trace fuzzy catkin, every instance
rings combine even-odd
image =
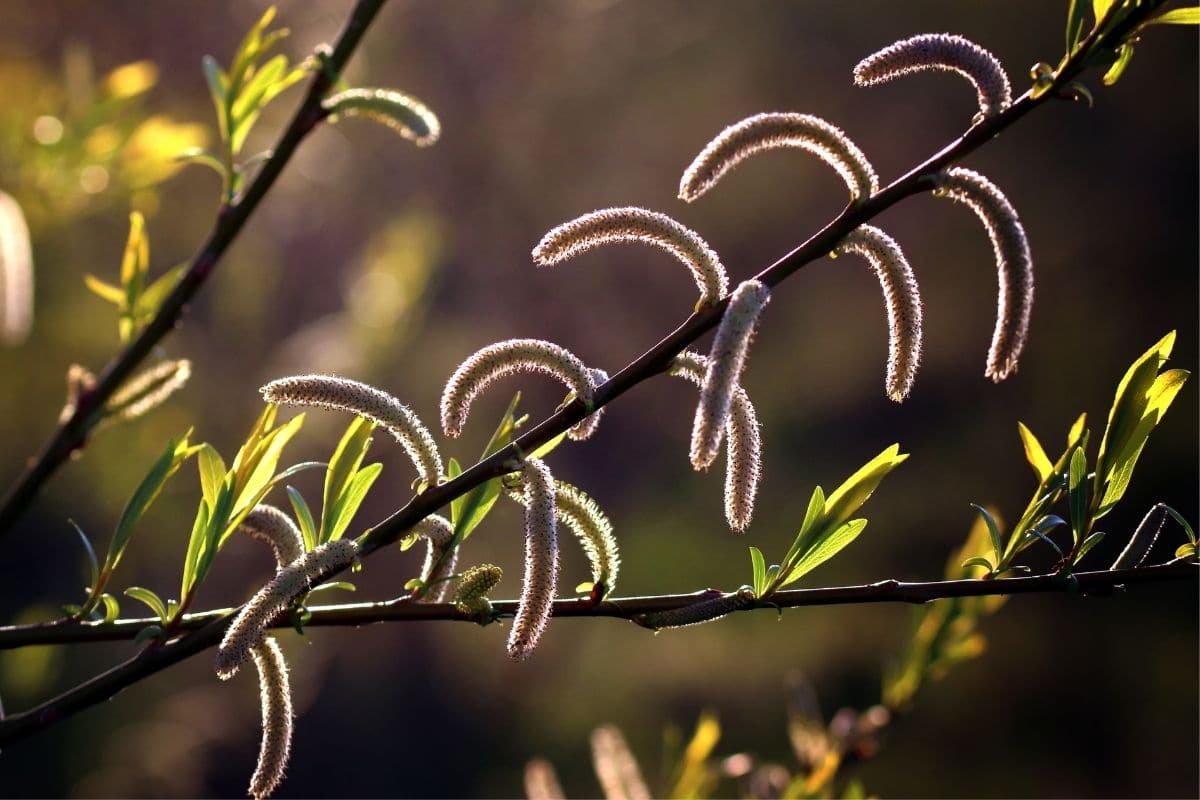
[[[544,632],[550,617],[558,580],[559,566],[557,536],[557,518],[554,480],[548,467],[539,458],[527,457],[523,463],[522,476],[525,487],[525,569],[521,594],[507,644],[508,656],[514,660],[524,660],[532,653]]]
[[[983,224],[992,243],[998,278],[997,318],[989,351],[985,375],[998,383],[1017,370],[1019,358],[1024,346],[1030,321],[1034,294],[1033,264],[1028,239],[1015,209],[998,187],[981,174],[964,168],[951,168],[941,174],[936,195],[952,199],[970,207]]]
[[[133,419],[159,406],[186,383],[191,374],[191,362],[185,359],[165,361],[146,370],[128,381],[117,390],[105,405],[105,416],[116,420],[128,420]]]
[[[248,601],[230,625],[217,650],[215,665],[218,676],[223,680],[232,677],[237,671],[272,620],[320,576],[345,568],[352,563],[358,551],[357,542],[347,539],[339,539],[322,545],[307,553],[281,570]]]
[[[889,353],[885,384],[887,396],[895,402],[901,402],[909,395],[920,361],[923,338],[923,312],[919,288],[913,272],[899,245],[879,228],[864,224],[846,236],[838,246],[837,252],[860,255],[869,262],[875,271],[882,290],[888,317],[889,341]]]
[[[444,472],[443,463],[437,446],[429,430],[414,412],[390,394],[364,383],[331,375],[304,375],[279,379],[266,384],[260,391],[267,402],[283,405],[310,406],[351,412],[375,422],[386,430],[403,447],[426,486],[436,486]]]
[[[574,485],[555,480],[555,502],[558,521],[571,529],[580,543],[589,561],[594,586],[601,586],[606,594],[614,588],[620,564],[618,545],[614,535],[612,523],[590,496]],[[517,490],[508,493],[510,497],[524,505],[527,492]]]
[[[813,154],[835,169],[845,182],[853,200],[863,199],[878,191],[878,178],[867,158],[843,131],[819,117],[796,113],[773,112],[757,114],[727,127],[702,150],[684,172],[679,186],[679,198],[690,203],[714,187],[726,173],[751,156],[762,151],[787,147],[798,148]]]
[[[16,346],[26,339],[31,329],[34,309],[34,278],[30,234],[22,209],[15,199],[7,193],[0,191],[0,342],[6,346]]]
[[[492,383],[500,378],[519,372],[537,372],[557,378],[590,409],[593,397],[593,377],[588,368],[571,352],[551,342],[535,339],[513,339],[495,343],[481,349],[464,361],[449,379],[443,391],[440,405],[442,427],[447,436],[456,437],[460,434],[467,420],[473,400]],[[594,432],[596,425],[590,418],[586,418],[568,431],[569,438],[580,440],[587,438]]]
[[[714,338],[695,416],[691,441],[690,456],[694,469],[707,469],[716,457],[724,432],[733,396],[740,382],[748,351],[759,315],[769,300],[770,290],[766,285],[756,280],[749,280],[742,283],[734,290]]]
[[[248,513],[239,526],[238,530],[269,545],[273,550],[277,564],[277,569],[281,570],[301,557],[305,551],[302,533],[288,515],[277,507],[267,504],[259,504]]]
[[[593,764],[596,775],[603,789],[606,800],[650,800],[651,796],[636,760],[625,741],[619,729],[611,725],[605,725],[594,729],[591,738]]]
[[[733,395],[728,419],[725,426],[727,462],[724,499],[726,520],[733,531],[742,532],[747,528],[752,518],[756,496],[762,473],[762,443],[760,427],[754,406],[743,387],[738,386]],[[675,357],[670,373],[686,379],[701,387],[709,364],[705,356],[690,351],[684,351]]]
[[[455,591],[454,604],[460,613],[482,618],[491,617],[491,604],[486,595],[502,580],[503,572],[501,568],[492,564],[483,564],[466,569],[455,583]]]
[[[1125,547],[1113,563],[1110,569],[1114,570],[1135,568],[1142,563],[1153,546],[1165,523],[1167,514],[1167,508],[1163,503],[1158,503],[1147,513]]]
[[[453,574],[457,559],[457,549],[445,553],[453,539],[454,529],[450,521],[439,515],[433,514],[417,523],[412,530],[412,534],[425,538],[429,544],[421,574],[421,579],[426,587],[433,586],[422,598],[427,602],[444,602],[451,582],[445,579]]]
[[[543,759],[535,759],[527,762],[524,774],[524,783],[527,800],[564,800],[565,796],[556,772],[551,764]]]
[[[698,234],[667,215],[637,207],[621,207],[594,211],[555,227],[545,235],[531,253],[538,266],[551,266],[603,245],[615,242],[642,242],[656,246],[672,254],[688,267],[701,293],[698,306],[712,305],[727,292],[728,282],[725,270],[716,253]]]
[[[633,620],[638,624],[655,630],[690,626],[713,621],[733,612],[753,608],[758,600],[750,587],[744,587],[736,592],[722,595],[674,609],[640,615]]]
[[[362,116],[385,125],[420,147],[428,146],[437,141],[440,135],[440,122],[434,113],[421,102],[398,91],[382,89],[351,89],[326,98],[322,103],[322,107],[335,122],[342,117]]]
[[[568,438],[578,441],[588,440],[595,433],[603,417],[604,409],[600,407],[590,414],[568,432]],[[597,368],[588,368],[593,392],[602,384],[609,380],[609,375],[605,370]]]
[[[262,735],[258,760],[249,788],[249,794],[257,800],[267,797],[273,792],[283,778],[289,760],[294,716],[286,661],[275,639],[265,635],[250,650],[259,676],[262,725]]]
[[[964,37],[942,33],[920,35],[899,41],[869,56],[858,63],[854,69],[855,84],[862,86],[868,86],[888,81],[900,76],[927,70],[943,70],[956,72],[971,82],[976,90],[982,119],[995,116],[1011,105],[1011,89],[1008,77],[998,59],[990,52]]]

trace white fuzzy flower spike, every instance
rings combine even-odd
[[[357,555],[358,545],[353,540],[339,539],[317,547],[282,569],[248,601],[230,625],[218,647],[215,663],[218,676],[224,680],[233,676],[261,638],[267,626],[320,576],[349,566]]]
[[[527,800],[563,800],[565,796],[556,772],[551,764],[543,759],[533,759],[526,764],[524,775],[524,783]]]
[[[539,459],[527,457],[523,463],[522,476],[525,487],[525,568],[522,590],[515,617],[507,642],[507,654],[514,660],[524,660],[533,652],[546,628],[551,614],[553,601],[557,588],[559,570],[555,484],[549,468]]]
[[[835,169],[846,183],[853,200],[864,199],[879,190],[878,179],[873,168],[862,152],[843,131],[818,117],[796,113],[771,112],[752,116],[726,128],[701,151],[685,171],[680,182],[679,198],[690,203],[715,186],[725,174],[752,155],[767,150],[788,147],[801,149],[815,155]]]
[[[591,739],[594,770],[608,800],[649,800],[652,796],[646,784],[636,760],[618,728],[611,725],[604,725],[594,730]]]
[[[981,118],[985,118],[997,115],[1011,104],[1011,89],[1008,77],[998,59],[990,52],[962,36],[935,33],[919,35],[899,41],[867,57],[857,64],[854,70],[855,83],[861,86],[868,86],[888,81],[900,76],[927,70],[944,70],[956,72],[971,82],[977,92]]]
[[[448,436],[457,438],[466,422],[474,399],[495,380],[519,372],[536,372],[559,378],[575,396],[591,408],[594,389],[592,372],[571,352],[553,343],[535,339],[512,339],[490,345],[478,351],[461,364],[446,384],[441,400],[441,420],[443,429]],[[567,436],[576,440],[586,439],[597,428],[592,414],[570,429]]]
[[[875,270],[882,290],[888,317],[889,339],[889,353],[885,386],[888,397],[896,402],[901,402],[908,396],[920,362],[923,337],[922,322],[922,305],[918,285],[912,270],[900,247],[892,238],[876,227],[865,225],[848,234],[838,246],[837,252],[856,254],[866,259]]]
[[[394,90],[376,89],[351,89],[329,97],[322,102],[322,106],[330,115],[331,121],[336,122],[339,118],[361,116],[383,124],[420,147],[431,145],[437,141],[441,132],[439,120],[429,108],[415,98]]]
[[[262,736],[257,766],[250,783],[249,794],[257,800],[267,797],[276,789],[282,779],[289,760],[294,716],[286,662],[275,638],[262,637],[250,650],[259,676],[262,725]]]
[[[695,416],[691,441],[690,456],[694,469],[707,469],[716,457],[723,436],[733,397],[740,382],[748,351],[759,315],[769,300],[770,290],[766,285],[756,280],[747,280],[734,290],[714,338]]]
[[[239,526],[238,530],[269,545],[274,553],[279,571],[303,556],[304,548],[302,533],[288,515],[277,507],[267,504],[259,504],[252,509]]]
[[[426,539],[428,543],[426,557],[420,578],[426,586],[434,586],[424,596],[424,602],[445,602],[451,581],[444,579],[453,574],[457,559],[457,548],[443,557],[452,540],[455,532],[450,521],[439,515],[434,514],[420,521],[412,530],[412,534]]]
[[[998,273],[998,300],[997,317],[989,352],[985,374],[995,382],[1000,382],[1016,371],[1029,326],[1034,296],[1034,283],[1032,259],[1026,233],[1014,208],[999,188],[981,174],[964,168],[951,168],[942,173],[936,195],[947,197],[969,206],[984,225],[992,244]]]
[[[762,445],[760,429],[755,409],[746,391],[739,385],[734,393],[725,429],[727,466],[725,484],[725,512],[728,524],[736,532],[743,532],[751,521],[756,496],[761,477],[761,455]],[[702,386],[708,363],[707,357],[690,351],[684,351],[675,357],[670,373],[686,379],[698,386]]]
[[[593,585],[606,595],[614,588],[620,564],[618,545],[614,535],[612,523],[599,507],[595,500],[577,487],[564,481],[555,481],[555,499],[557,519],[574,533],[591,565]],[[528,493],[519,489],[508,492],[511,498],[524,505]]]
[[[20,345],[27,337],[31,329],[34,307],[33,288],[34,274],[29,230],[22,209],[15,199],[5,192],[0,191],[0,342],[6,346]]]
[[[365,417],[383,427],[404,449],[416,468],[420,478],[426,486],[436,486],[444,472],[443,464],[436,444],[430,432],[416,414],[392,395],[369,385],[337,376],[321,375],[305,375],[284,378],[273,381],[259,389],[265,401],[282,405],[311,406],[346,411]]]
[[[136,418],[160,405],[185,384],[191,375],[191,362],[185,359],[165,361],[150,368],[126,382],[113,395],[105,405],[105,417],[112,420],[128,420]]]
[[[620,207],[591,212],[554,228],[546,234],[532,252],[533,260],[540,266],[551,266],[603,245],[615,242],[641,242],[662,248],[676,257],[689,268],[701,293],[697,307],[712,305],[727,292],[728,282],[725,271],[716,253],[698,234],[667,215],[636,207]]]

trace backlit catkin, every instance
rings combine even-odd
[[[699,470],[708,468],[716,456],[722,439],[734,394],[739,386],[748,351],[759,315],[769,300],[770,292],[766,285],[756,280],[749,280],[742,283],[734,290],[714,338],[695,416],[691,440],[690,457],[694,468]]]
[[[895,43],[860,61],[854,69],[855,84],[867,86],[888,81],[900,76],[927,70],[941,70],[957,72],[971,82],[977,92],[981,118],[987,118],[1000,113],[1011,104],[1011,88],[1007,75],[997,58],[990,52],[962,36],[935,33],[915,36]]]
[[[465,426],[474,399],[492,383],[500,378],[520,372],[537,372],[557,378],[591,410],[594,390],[592,372],[570,351],[548,341],[533,339],[511,339],[484,347],[464,361],[447,382],[441,398],[441,421],[444,432],[451,437],[457,437]],[[569,438],[578,440],[585,439],[595,431],[596,423],[590,418],[586,418],[568,431]]]
[[[594,770],[604,792],[606,800],[650,800],[651,795],[636,761],[618,728],[611,725],[605,725],[593,730],[591,740]]]
[[[896,402],[901,402],[908,396],[920,362],[923,337],[922,322],[922,304],[918,285],[912,270],[900,247],[892,238],[876,227],[864,225],[847,235],[838,246],[837,252],[856,254],[866,259],[875,270],[882,290],[888,317],[889,341],[889,354],[885,384],[888,397]]]
[[[492,607],[487,595],[502,579],[503,573],[501,568],[492,564],[483,564],[466,569],[455,583],[455,594],[453,602],[460,613],[487,620],[491,616]]]
[[[1164,525],[1167,514],[1167,507],[1159,502],[1145,516],[1125,547],[1111,566],[1112,570],[1136,568],[1142,563],[1154,544]]]
[[[754,115],[726,128],[702,150],[684,172],[679,187],[679,198],[690,203],[715,186],[724,175],[750,156],[766,150],[789,147],[802,149],[818,157],[836,170],[846,183],[853,200],[865,199],[878,190],[878,179],[873,168],[862,152],[843,131],[818,117],[796,113],[771,112]]]
[[[165,361],[146,370],[128,381],[117,390],[105,405],[105,416],[115,420],[127,420],[136,418],[160,405],[187,382],[191,374],[191,362],[185,359]]]
[[[282,781],[289,759],[294,717],[286,662],[274,637],[264,636],[250,650],[259,676],[262,725],[262,735],[258,760],[248,791],[257,800],[269,796]]]
[[[279,571],[303,556],[304,548],[302,533],[286,513],[274,506],[267,504],[259,504],[248,513],[239,526],[238,530],[269,545],[273,550]]]
[[[427,146],[436,142],[440,135],[440,122],[434,113],[422,103],[414,98],[394,90],[360,88],[348,90],[324,99],[322,106],[334,121],[342,117],[362,116],[385,125],[420,147]]]
[[[427,602],[444,602],[450,583],[447,578],[453,574],[457,559],[457,549],[446,552],[453,539],[454,533],[453,525],[444,517],[434,514],[422,520],[412,529],[412,533],[427,540],[428,546],[425,560],[421,575],[421,579],[427,587],[433,586],[422,598]]]
[[[248,601],[230,625],[217,651],[215,665],[218,676],[223,680],[232,677],[248,656],[251,649],[259,640],[269,624],[318,578],[349,566],[358,552],[358,545],[353,540],[339,539],[317,547],[282,569]]]
[[[527,762],[524,774],[524,783],[527,800],[563,800],[565,796],[556,772],[551,764],[543,759],[535,759]]]
[[[551,614],[553,601],[557,588],[559,565],[558,557],[556,496],[554,480],[548,467],[537,458],[527,457],[522,465],[522,477],[525,488],[525,569],[522,589],[513,623],[507,642],[507,654],[514,660],[524,660],[533,652],[545,630]]]
[[[429,430],[414,412],[389,393],[360,382],[330,375],[305,375],[279,379],[265,385],[260,391],[267,402],[283,405],[310,406],[347,411],[369,419],[385,429],[404,449],[416,468],[422,482],[427,486],[435,486],[444,472],[443,464],[436,444]]]
[[[733,612],[753,608],[756,603],[756,596],[750,587],[743,587],[736,592],[722,595],[678,608],[659,612],[653,612],[637,616],[633,619],[639,625],[656,630],[667,628],[685,627],[713,621]]]
[[[577,487],[563,481],[555,481],[555,502],[558,521],[571,529],[580,543],[589,561],[594,586],[601,587],[605,594],[611,592],[614,587],[620,564],[618,547],[611,522],[591,497]],[[522,490],[508,492],[513,499],[524,505],[527,493]]]
[[[716,253],[698,234],[667,215],[637,207],[620,207],[591,212],[554,228],[546,234],[532,252],[533,259],[540,266],[551,266],[603,245],[615,242],[641,242],[659,247],[672,254],[688,267],[701,293],[698,307],[714,304],[727,292],[728,282],[725,271]]]
[[[751,520],[762,469],[762,444],[760,427],[755,409],[745,389],[738,385],[733,395],[725,429],[726,443],[725,514],[731,529],[737,532],[745,531]],[[698,386],[702,386],[708,362],[706,357],[691,351],[682,351],[673,361],[670,373],[685,378]]]
[[[1034,295],[1034,283],[1032,259],[1026,233],[1014,208],[999,188],[982,175],[964,168],[951,168],[941,174],[936,195],[950,198],[970,207],[983,224],[992,243],[998,276],[998,298],[997,317],[987,362],[985,374],[995,382],[1000,382],[1016,371],[1029,326]]]
[[[0,343],[9,346],[18,345],[26,339],[31,328],[34,308],[33,288],[34,280],[30,235],[23,211],[15,198],[0,190]]]

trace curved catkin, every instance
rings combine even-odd
[[[619,729],[611,725],[597,727],[592,733],[591,740],[594,770],[604,792],[606,800],[650,800],[651,795],[635,759]]]
[[[667,628],[685,627],[713,621],[733,612],[753,608],[758,600],[750,587],[744,587],[735,592],[726,594],[675,609],[639,615],[632,620],[641,626],[657,630]]]
[[[815,155],[835,169],[846,183],[853,200],[864,199],[879,190],[877,175],[865,156],[843,131],[819,117],[796,113],[772,112],[754,115],[726,128],[702,150],[684,172],[679,186],[679,198],[687,202],[692,202],[714,187],[726,173],[754,154],[777,148],[798,148]]]
[[[927,70],[943,70],[956,72],[971,82],[976,89],[981,117],[990,117],[1000,113],[1011,104],[1011,88],[1007,75],[997,58],[990,52],[962,36],[935,33],[915,36],[895,43],[860,61],[854,69],[855,84],[867,86],[888,81],[900,76]]]
[[[892,238],[876,227],[864,225],[847,235],[838,246],[837,252],[860,255],[869,262],[876,272],[882,290],[888,317],[889,341],[889,354],[885,384],[888,397],[896,402],[901,402],[909,395],[920,361],[923,337],[922,304],[918,285],[912,270],[900,247]]]
[[[1153,546],[1164,525],[1167,514],[1167,508],[1164,504],[1158,503],[1144,517],[1128,543],[1113,563],[1110,569],[1116,570],[1123,569],[1130,569],[1140,566]]]
[[[30,234],[22,209],[15,199],[7,193],[0,191],[0,342],[7,346],[18,346],[28,337],[32,324],[34,305],[34,278]]]
[[[698,306],[707,306],[716,302],[727,292],[728,282],[725,270],[716,253],[698,234],[667,215],[637,207],[621,207],[594,211],[555,227],[545,235],[532,252],[533,260],[540,266],[551,266],[603,245],[615,242],[641,242],[661,248],[672,254],[689,268],[701,294]]]
[[[691,441],[690,456],[694,469],[707,469],[715,458],[721,442],[735,391],[740,384],[741,375],[759,315],[769,300],[770,290],[766,285],[756,280],[748,280],[739,285],[733,293],[714,338],[695,416]]]
[[[554,480],[548,467],[537,458],[527,457],[521,470],[525,488],[525,570],[522,589],[513,623],[507,642],[507,654],[514,660],[524,660],[532,653],[544,632],[551,614],[553,599],[556,592],[559,569],[557,535],[557,518]]]
[[[105,405],[105,417],[115,420],[128,420],[136,418],[160,405],[187,382],[191,375],[191,362],[185,359],[165,361],[148,369],[131,379],[119,388]]]
[[[269,545],[273,550],[277,563],[277,569],[281,570],[301,557],[304,551],[303,534],[288,515],[277,507],[267,504],[259,504],[248,513],[239,526],[238,530]]]
[[[499,583],[503,576],[501,567],[491,564],[483,564],[466,569],[455,583],[454,605],[460,613],[482,618],[490,618],[492,607],[487,595]]]
[[[218,676],[223,680],[232,677],[237,671],[272,620],[287,607],[319,577],[346,567],[352,563],[358,551],[358,545],[353,540],[339,539],[317,547],[282,569],[246,603],[228,628],[217,650],[215,665]]]
[[[992,244],[998,273],[998,297],[997,318],[988,357],[985,374],[995,382],[1000,382],[1016,371],[1029,326],[1034,296],[1034,283],[1032,259],[1026,233],[1014,208],[998,187],[981,174],[964,168],[952,168],[943,172],[939,179],[939,189],[934,193],[968,205],[984,225]]]
[[[288,763],[292,734],[293,712],[287,664],[275,639],[269,636],[261,638],[250,650],[259,676],[262,725],[262,737],[257,765],[248,792],[256,800],[269,796],[281,782]]]
[[[619,571],[620,559],[617,542],[613,533],[612,523],[599,507],[595,500],[577,487],[563,481],[555,481],[555,502],[558,521],[571,529],[582,546],[591,567],[593,584],[602,588],[605,594],[612,591]],[[524,505],[527,493],[519,490],[509,493],[512,498]]]
[[[447,382],[441,398],[441,420],[443,429],[448,436],[457,437],[466,423],[473,400],[495,380],[520,372],[537,372],[557,378],[591,409],[593,396],[593,375],[582,361],[569,351],[548,341],[533,339],[511,339],[484,347],[463,362]],[[586,438],[594,432],[596,426],[590,415],[567,432],[570,438],[578,440]]]
[[[725,425],[727,466],[725,484],[725,518],[733,531],[743,532],[751,521],[762,470],[762,443],[760,427],[754,406],[743,387],[738,386],[733,395],[728,419]],[[690,351],[684,351],[675,357],[670,372],[701,387],[707,370],[707,357]]]
[[[457,549],[446,553],[454,535],[453,525],[442,516],[433,514],[417,523],[412,530],[412,534],[425,538],[429,544],[421,574],[421,579],[426,586],[433,586],[422,598],[427,602],[444,602],[450,582],[447,578],[453,574],[457,559]]]
[[[304,375],[279,379],[266,384],[260,391],[267,402],[283,405],[311,406],[350,412],[366,418],[380,425],[403,447],[426,486],[437,486],[444,469],[440,454],[431,433],[416,414],[392,395],[367,384],[336,376],[322,375]]]
[[[565,796],[556,772],[550,762],[543,759],[535,759],[527,762],[524,773],[524,783],[527,800],[563,800]]]
[[[325,99],[321,104],[335,123],[341,117],[362,116],[385,125],[420,147],[428,146],[437,141],[440,135],[440,122],[434,113],[424,104],[412,97],[397,91],[381,89],[351,89]]]
[[[578,441],[588,440],[595,433],[603,417],[604,409],[600,407],[567,432],[568,438]],[[588,372],[590,376],[593,391],[601,385],[609,380],[609,375],[605,370],[597,368],[589,368]]]

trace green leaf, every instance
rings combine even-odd
[[[123,510],[107,554],[104,571],[111,573],[117,566],[132,535],[134,527],[157,497],[165,484],[178,469],[184,459],[190,454],[188,446],[190,431],[181,438],[171,440],[163,452],[154,463],[135,491]]]
[[[857,538],[867,524],[867,519],[855,519],[847,522],[823,537],[806,553],[794,567],[783,582],[784,586],[792,583],[833,557]]]
[[[502,489],[500,478],[494,478],[475,488],[462,497],[454,524],[455,532],[454,545],[464,541],[483,520],[497,501]],[[520,392],[516,392],[482,454],[482,459],[507,446],[511,441],[522,420],[517,420],[515,413],[521,397]]]
[[[302,534],[306,551],[311,551],[316,545],[316,528],[310,508],[299,491],[289,485],[286,490],[296,515]]]
[[[283,449],[304,423],[304,415],[301,413],[282,426],[269,430],[253,441],[249,440],[243,448],[250,447],[251,451],[242,464],[238,464],[243,451],[239,451],[239,460],[235,460],[236,483],[238,487],[236,508],[240,511],[248,511],[256,503],[263,489],[268,488],[272,480]]]
[[[1178,547],[1174,554],[1176,558],[1187,558],[1197,556],[1198,552],[1198,545],[1194,542],[1187,542]]]
[[[1070,428],[1067,437],[1067,447],[1072,448],[1081,443],[1087,432],[1086,426],[1087,416],[1086,412],[1080,414]]]
[[[106,592],[101,595],[100,599],[104,606],[103,622],[110,623],[117,619],[120,614],[120,607],[118,601],[112,594]]]
[[[210,445],[206,443],[200,449],[197,460],[202,488],[202,497],[212,506],[223,482],[227,471],[224,461],[216,450]]]
[[[336,505],[334,519],[326,541],[335,540],[341,537],[351,522],[369,490],[383,469],[383,465],[379,463],[374,463],[358,471],[348,487]]]
[[[899,454],[899,444],[893,444],[862,467],[829,496],[825,506],[825,524],[831,527],[841,527],[865,503],[884,478],[897,466],[908,458],[908,454]]]
[[[1078,543],[1086,533],[1085,529],[1088,523],[1087,516],[1087,466],[1085,453],[1082,447],[1078,447],[1073,451],[1070,462],[1068,486],[1068,497],[1073,538],[1074,542]]]
[[[576,595],[589,595],[595,584],[591,581],[585,581],[576,585],[574,590]]]
[[[999,561],[1003,555],[1004,549],[1002,536],[997,522],[991,513],[985,508],[972,502],[971,506],[979,513],[987,528],[995,557]]]
[[[125,293],[121,288],[105,282],[90,274],[85,274],[84,279],[86,287],[101,298],[118,306],[122,306],[125,301]]]
[[[156,593],[149,589],[141,587],[134,586],[126,589],[124,594],[140,601],[147,605],[159,618],[164,625],[168,622],[168,613],[166,605]]]
[[[359,469],[372,440],[375,423],[362,417],[356,417],[347,427],[329,462],[325,477],[321,521],[317,543],[323,543],[337,537],[331,534],[338,519],[337,514],[338,506],[349,485]]]
[[[218,154],[204,148],[192,147],[182,150],[174,156],[175,161],[201,164],[215,170],[223,179],[228,180],[228,170],[225,164],[220,158]]]
[[[532,457],[543,459],[557,448],[566,439],[567,431],[564,431],[551,439],[547,442],[534,450],[530,455]]]
[[[1068,11],[1066,30],[1066,53],[1071,53],[1081,37],[1085,18],[1085,5],[1084,0],[1071,0]]]
[[[403,588],[408,591],[415,591],[419,589],[423,586],[423,581],[419,578],[412,578],[403,585]]]
[[[962,562],[961,568],[965,570],[975,567],[980,567],[986,570],[989,574],[994,572],[994,567],[990,560],[984,557],[972,557]]]
[[[163,301],[175,287],[187,267],[187,264],[181,264],[167,271],[147,287],[141,295],[136,310],[136,316],[140,319],[150,320],[157,313]]]
[[[1074,563],[1078,565],[1087,553],[1091,549],[1103,539],[1106,534],[1102,531],[1095,531],[1086,538],[1079,547],[1075,556]]]
[[[88,559],[90,574],[89,592],[93,591],[97,586],[99,579],[100,570],[97,557],[94,549],[88,537],[74,520],[68,519],[68,523],[76,530],[83,544]]]
[[[1044,482],[1053,472],[1053,467],[1040,443],[1032,432],[1022,423],[1018,422],[1018,429],[1022,442],[1027,460],[1037,474],[1039,481]]]
[[[466,497],[461,495],[451,501],[451,522],[456,528],[462,516],[462,511],[466,501]],[[447,480],[451,481],[461,474],[462,470],[460,465],[455,458],[451,457],[447,463]]]
[[[1164,504],[1165,511],[1171,515],[1184,531],[1189,541],[1194,545],[1197,541],[1197,536],[1194,530],[1187,520],[1176,510]]]
[[[208,528],[210,512],[208,502],[202,499],[195,517],[187,548],[181,582],[180,598],[188,597],[195,580],[198,561],[205,542],[205,534]]]
[[[749,548],[752,565],[752,572],[753,576],[752,585],[757,596],[761,596],[766,587],[766,565],[764,556],[757,547],[751,546]]]
[[[331,581],[320,585],[312,589],[309,593],[310,596],[321,592],[333,590],[339,590],[352,592],[356,592],[356,587],[353,583],[346,581]]]
[[[231,118],[235,132],[243,121],[251,114],[257,115],[263,106],[263,97],[272,84],[283,76],[288,64],[287,56],[280,54],[271,58],[257,70],[233,102]]]
[[[1134,49],[1132,44],[1127,43],[1121,45],[1117,51],[1117,59],[1109,68],[1103,77],[1103,81],[1104,85],[1109,86],[1114,85],[1121,77],[1128,67],[1133,55]]]
[[[1188,25],[1200,25],[1200,7],[1187,7],[1168,10],[1164,13],[1150,20],[1146,25],[1163,24]]]

